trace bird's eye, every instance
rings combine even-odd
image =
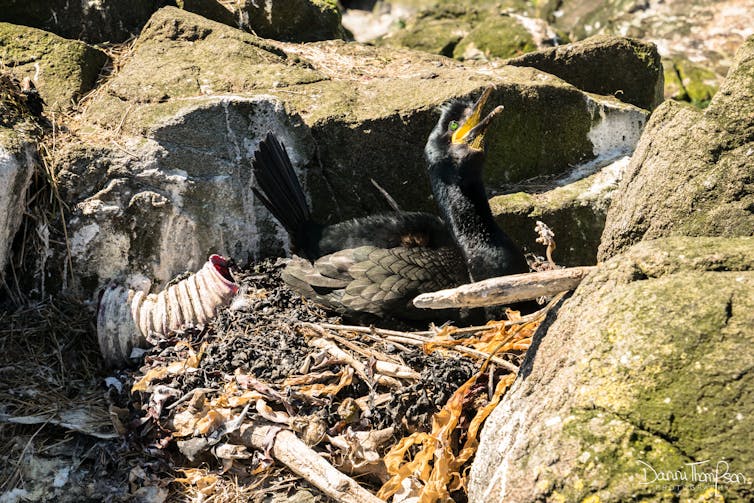
[[[459,127],[459,123],[456,121],[451,121],[449,124],[449,130],[452,131],[456,131]]]

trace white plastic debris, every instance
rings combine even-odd
[[[101,297],[98,310],[97,329],[100,350],[107,363],[112,366],[120,366],[128,362],[134,348],[144,348],[176,332],[189,328],[200,327],[215,316],[219,308],[228,304],[240,288],[230,274],[227,258],[212,254],[200,271],[170,286],[157,294],[149,294],[144,291],[136,291],[112,284],[105,289]]]

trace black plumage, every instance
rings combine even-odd
[[[289,286],[304,296],[339,312],[347,314],[365,313],[411,319],[433,319],[443,315],[436,311],[416,309],[411,302],[416,295],[494,276],[529,271],[522,252],[494,222],[482,182],[484,155],[484,132],[499,108],[480,121],[482,108],[490,93],[488,89],[475,104],[454,102],[445,107],[426,145],[425,155],[434,194],[444,220],[432,214],[402,211],[357,218],[327,226],[312,221],[305,197],[283,145],[270,133],[260,144],[252,163],[256,181],[255,193],[287,231],[296,255],[284,269],[283,278]]]
[[[529,272],[528,264],[520,248],[497,224],[492,214],[483,181],[483,172],[485,157],[484,133],[494,118],[502,111],[503,107],[497,107],[483,119],[480,119],[482,106],[491,93],[492,88],[488,88],[474,107],[461,102],[452,102],[445,107],[437,124],[431,133],[425,148],[425,154],[432,190],[444,221],[458,248],[463,253],[470,280],[478,281],[492,277]]]
[[[291,288],[327,307],[345,314],[367,313],[379,316],[395,316],[409,318],[422,318],[437,314],[414,308],[410,301],[420,293],[455,286],[468,280],[465,271],[457,266],[462,258],[442,220],[434,215],[416,212],[395,212],[352,219],[326,226],[313,221],[302,189],[283,145],[270,132],[260,144],[252,163],[257,186],[253,191],[287,231],[295,255],[283,271],[283,279]]]

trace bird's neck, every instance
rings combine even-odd
[[[519,271],[511,271],[521,266],[511,252],[517,247],[495,222],[488,201],[481,177],[471,181],[460,180],[449,183],[439,179],[433,181],[433,189],[443,216],[455,240],[465,257],[469,271],[470,279],[475,281]]]

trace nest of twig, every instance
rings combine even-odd
[[[131,380],[130,406],[120,409],[119,429],[133,440],[149,445],[175,469],[177,482],[186,499],[210,498],[214,501],[233,501],[241,491],[246,499],[256,500],[271,492],[312,490],[306,482],[287,476],[272,462],[277,459],[332,497],[343,500],[348,497],[318,484],[316,474],[307,473],[310,457],[317,456],[341,471],[346,479],[332,481],[333,486],[357,480],[361,488],[386,499],[394,494],[421,495],[425,501],[465,500],[465,476],[477,445],[481,425],[515,378],[519,362],[544,314],[492,323],[475,328],[435,327],[416,332],[343,325],[289,291],[279,280],[280,264],[267,261],[240,275],[242,294],[203,331],[178,334],[147,353],[143,367],[128,376]]]

